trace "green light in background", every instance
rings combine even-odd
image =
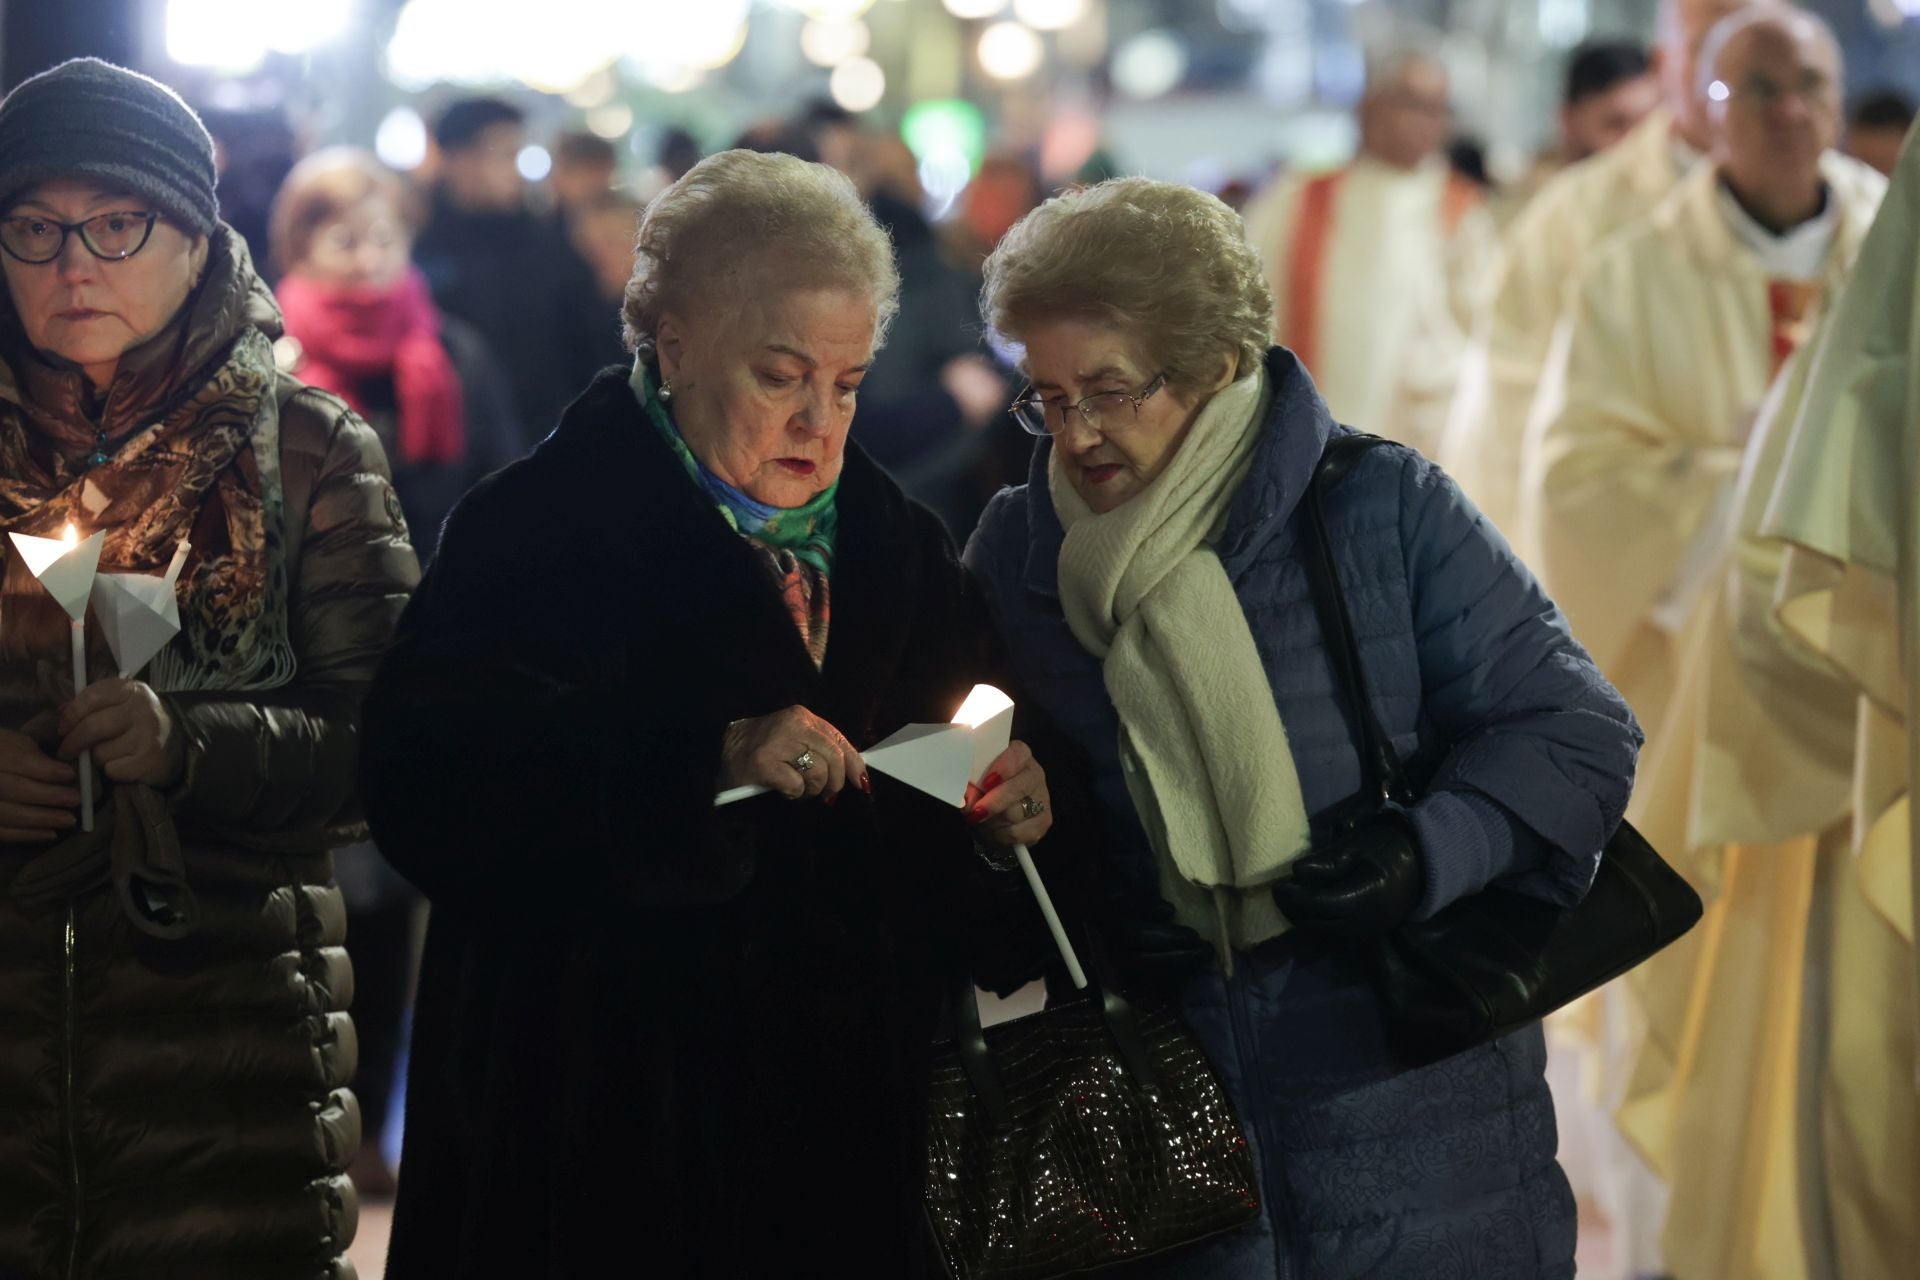
[[[971,103],[956,99],[936,99],[917,103],[906,112],[901,127],[901,136],[917,158],[923,162],[932,157],[964,156],[970,169],[977,169],[985,153],[987,141],[987,124],[983,113]]]

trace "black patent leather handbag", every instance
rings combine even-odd
[[[1522,1028],[1637,966],[1685,934],[1702,916],[1701,898],[1630,824],[1623,822],[1604,848],[1592,888],[1578,905],[1565,908],[1495,885],[1456,902],[1425,921],[1405,923],[1379,943],[1369,943],[1368,968],[1384,1021],[1388,1046],[1400,1068],[1424,1067]],[[1326,527],[1323,498],[1367,449],[1386,442],[1377,437],[1351,434],[1329,442],[1308,488],[1303,557],[1315,606],[1360,751],[1363,791],[1338,825],[1351,827],[1376,815],[1389,803],[1410,804],[1414,795],[1397,753],[1376,715]]]
[[[1036,1280],[1087,1272],[1164,1252],[1243,1225],[1260,1212],[1253,1158],[1234,1108],[1199,1044],[1170,1005],[1132,1002],[1100,977],[1110,968],[1088,954],[1091,987],[1029,1016],[983,1029],[972,984],[956,994],[954,1037],[934,1047],[924,1208],[945,1274],[960,1280]]]

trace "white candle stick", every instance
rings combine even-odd
[[[79,788],[81,796],[82,830],[90,833],[94,828],[94,801],[91,750],[82,751],[78,762]],[[71,651],[74,674],[74,695],[77,699],[87,686],[84,619],[75,619],[70,623]]]
[[[74,693],[77,698],[87,685],[84,618],[94,585],[105,534],[101,530],[81,541],[72,523],[68,523],[60,540],[15,533],[9,535],[30,571],[69,616]],[[92,832],[94,825],[91,751],[83,752],[78,763],[79,781],[82,800],[82,830]]]
[[[1086,989],[1088,981],[1029,850],[1025,843],[1014,846],[1016,857],[1047,924],[1057,949],[1076,989]]]

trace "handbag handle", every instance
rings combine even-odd
[[[1087,995],[1097,997],[1102,1018],[1117,1050],[1123,1067],[1141,1089],[1152,1096],[1159,1085],[1151,1058],[1146,1052],[1133,1006],[1105,976],[1110,972],[1103,944],[1089,931],[1085,931],[1089,984]],[[960,1064],[990,1124],[1003,1125],[1011,1120],[1011,1111],[1004,1088],[995,1069],[980,1017],[977,990],[969,977],[962,976],[954,997],[955,1044]]]
[[[1385,802],[1409,803],[1413,797],[1399,756],[1378,718],[1370,693],[1359,645],[1333,553],[1324,514],[1324,490],[1340,482],[1365,452],[1389,442],[1380,437],[1353,432],[1329,439],[1310,479],[1306,493],[1308,518],[1302,531],[1309,545],[1303,560],[1314,608],[1326,641],[1329,659],[1343,692],[1359,752],[1364,787]]]

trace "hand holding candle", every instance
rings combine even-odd
[[[63,738],[56,754],[68,759],[90,752],[106,776],[118,782],[164,787],[178,780],[185,765],[183,743],[165,703],[148,685],[139,681],[113,678],[90,685],[80,697],[62,707],[59,728]]]
[[[989,765],[987,775],[977,784],[968,788],[965,804],[967,822],[974,827],[977,837],[1008,846],[1037,843],[1052,827],[1051,799],[1045,771],[1025,743],[1016,740]]]
[[[181,767],[180,744],[164,705],[149,686],[131,680],[181,629],[176,583],[192,547],[184,540],[180,541],[164,574],[109,573],[96,576],[92,594],[93,609],[121,675],[79,694],[62,712],[63,755],[78,749],[95,753],[108,776],[120,781],[164,785],[173,780]]]
[[[1011,744],[1013,703],[1000,689],[977,684],[949,724],[908,725],[861,756],[867,766],[957,807],[968,807],[971,821],[996,824],[997,834],[1007,836],[1076,988],[1084,988],[1088,981],[1022,835],[1035,840],[1051,824],[1043,773],[1024,744]],[[746,784],[719,793],[716,807],[772,791],[770,786]],[[1006,777],[992,777],[993,786],[984,786],[997,767]]]

